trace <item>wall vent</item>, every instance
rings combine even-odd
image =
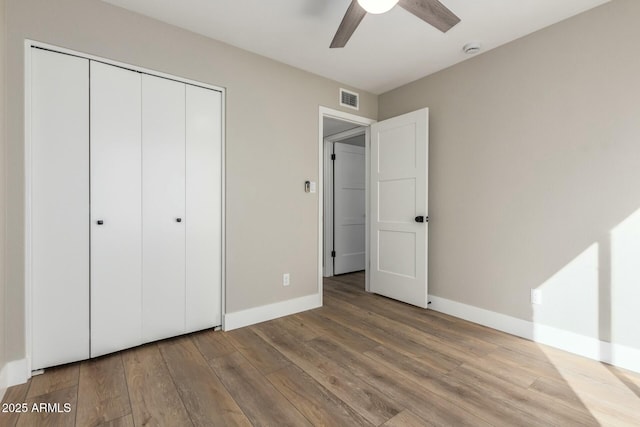
[[[340,87],[339,96],[340,105],[346,107],[351,108],[357,110],[359,109],[359,93],[352,92]]]

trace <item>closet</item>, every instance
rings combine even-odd
[[[31,165],[30,220],[31,240],[32,370],[107,354],[148,342],[221,325],[222,241],[222,95],[219,91],[67,54],[32,47],[30,117]]]

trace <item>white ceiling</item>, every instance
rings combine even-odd
[[[469,41],[480,41],[486,51],[609,1],[601,0],[440,0],[461,18],[461,22],[445,34],[437,30],[398,6],[386,14],[366,16],[344,49],[332,49],[328,47],[351,0],[103,0],[110,3],[192,31],[364,90],[379,94],[445,68],[471,57],[462,52],[462,46]]]

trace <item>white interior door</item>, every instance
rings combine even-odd
[[[187,332],[208,328],[221,325],[222,250],[223,246],[222,233],[222,97],[220,92],[199,87],[186,85],[186,278],[186,322]]]
[[[428,303],[427,270],[427,243],[428,187],[427,183],[428,169],[428,108],[376,123],[371,126],[371,185],[370,189],[371,211],[370,245],[371,249],[370,290],[381,295],[426,308]],[[418,222],[420,217],[424,217],[424,222]]]
[[[141,74],[113,66],[91,61],[91,140],[90,144],[91,188],[91,356],[94,357],[141,344],[141,309],[142,231],[141,220]]]
[[[334,172],[333,189],[334,201],[334,249],[335,253],[334,262],[334,274],[342,274],[357,271],[365,270],[365,148],[358,146],[337,142],[333,144],[335,158],[333,162]]]
[[[142,335],[144,343],[185,333],[185,84],[154,76],[142,75],[142,284]]]
[[[33,48],[31,54],[31,220],[32,328],[32,370],[86,359],[89,355],[89,100],[89,60]]]

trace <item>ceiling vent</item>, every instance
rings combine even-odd
[[[359,94],[340,88],[339,94],[340,106],[351,108],[357,110],[359,109]]]

